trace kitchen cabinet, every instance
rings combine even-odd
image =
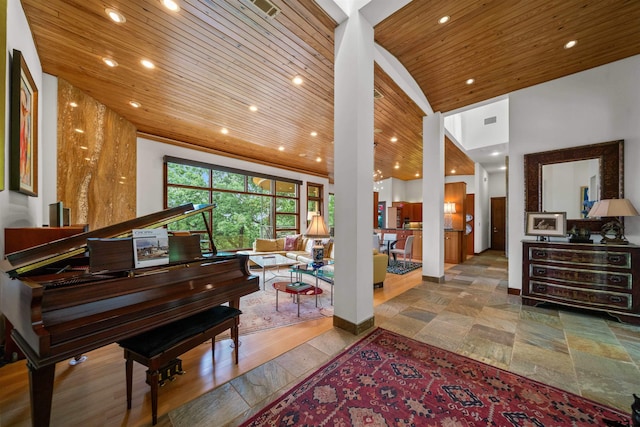
[[[461,231],[446,230],[444,234],[444,262],[451,264],[457,264],[463,262],[463,252],[462,237],[464,233]]]

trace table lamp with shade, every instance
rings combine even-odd
[[[588,213],[588,218],[599,217],[611,217],[611,221],[604,223],[601,230],[602,239],[600,243],[611,244],[629,244],[628,240],[624,236],[624,226],[617,217],[634,216],[638,216],[639,213],[628,199],[604,199],[596,202]]]
[[[312,249],[313,267],[318,268],[324,264],[324,247],[321,243],[320,239],[330,237],[329,231],[321,215],[320,214],[316,214],[311,217],[311,222],[305,233],[305,236],[314,239],[314,245]]]
[[[456,207],[454,202],[445,202],[444,205],[444,211],[445,215],[444,228],[447,229],[452,229],[453,227],[453,220],[452,215],[457,212],[456,211]]]

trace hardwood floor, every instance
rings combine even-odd
[[[145,382],[145,368],[134,363],[132,410],[127,411],[123,350],[116,343],[88,353],[88,361],[73,367],[64,361],[57,365],[51,421],[51,426],[138,426],[151,424],[151,414],[149,388]],[[170,425],[166,413],[294,348],[332,328],[332,318],[327,318],[302,323],[287,327],[241,336],[239,365],[232,364],[231,340],[224,340],[216,343],[216,365],[212,368],[209,342],[202,344],[181,357],[186,374],[160,390],[158,407],[159,425]],[[30,407],[28,385],[28,375],[25,360],[0,367],[0,427],[30,426]],[[374,305],[378,305],[402,293],[421,282],[421,269],[404,275],[387,275],[384,288],[374,290]]]

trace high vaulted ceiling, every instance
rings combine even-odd
[[[171,13],[156,0],[21,0],[45,71],[66,80],[131,121],[143,136],[199,148],[221,154],[331,178],[333,174],[333,71],[335,22],[312,0],[271,0],[281,12],[269,19],[248,0],[179,0],[180,11]],[[434,111],[447,112],[517,90],[640,53],[640,0],[529,1],[415,0],[375,26],[375,41],[399,59],[419,85]],[[415,179],[421,170],[422,159],[421,124],[424,113],[379,66],[375,67],[375,89],[384,96],[375,100],[375,168],[383,178]],[[457,168],[459,174],[473,173],[473,165],[447,140],[446,169]],[[126,16],[126,22],[117,24],[108,19],[104,9],[110,7]],[[155,62],[155,69],[147,70],[139,63],[143,58]],[[110,69],[102,61],[104,57],[117,61],[118,66]],[[570,50],[562,46],[572,38],[579,42]],[[293,76],[301,76],[305,82],[298,86],[291,83]],[[447,14],[452,18],[442,26],[436,20]],[[129,101],[140,102],[141,108],[130,107]],[[468,78],[476,79],[473,85],[464,84]]]

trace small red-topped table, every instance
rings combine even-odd
[[[279,291],[285,292],[293,295],[297,303],[297,316],[300,317],[300,295],[316,295],[316,308],[318,304],[318,300],[317,296],[323,293],[322,289],[316,286],[308,285],[309,287],[297,289],[292,286],[292,282],[274,282],[273,287],[276,291],[276,311],[278,311],[278,295]]]

